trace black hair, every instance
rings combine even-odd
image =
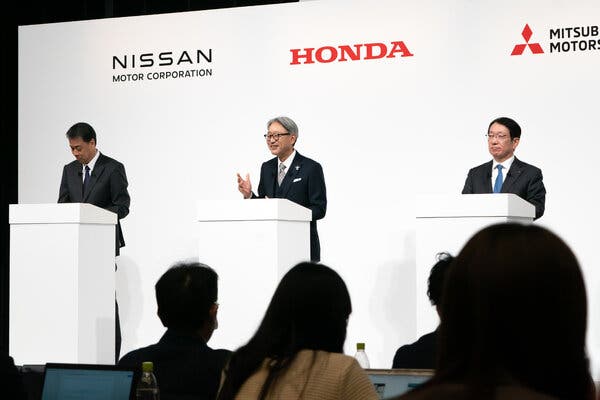
[[[553,233],[541,226],[507,223],[494,225],[481,230],[470,239],[455,259],[447,275],[442,299],[438,367],[434,376],[424,388],[440,383],[461,382],[467,385],[471,398],[483,399],[493,397],[494,388],[508,381],[547,395],[562,399],[587,399],[593,387],[585,347],[587,312],[586,292],[582,274],[577,259],[565,242]]]
[[[69,128],[66,134],[67,138],[71,139],[80,138],[85,142],[88,143],[93,139],[97,145],[96,133],[92,126],[87,123],[83,122],[78,122]]]
[[[427,294],[432,305],[439,306],[441,303],[444,282],[447,271],[454,258],[452,255],[446,252],[441,252],[436,255],[437,262],[431,269],[428,281],[428,289]]]
[[[488,127],[488,131],[495,122],[506,127],[509,131],[511,140],[515,138],[520,138],[521,134],[521,128],[517,122],[510,118],[506,117],[500,117],[495,119],[490,123]]]
[[[178,263],[166,271],[156,283],[155,288],[159,316],[164,325],[169,328],[192,330],[196,330],[200,328],[210,319],[209,310],[217,300],[218,291],[217,284],[218,276],[216,272],[206,265],[196,262]]]
[[[272,298],[265,315],[257,331],[247,344],[238,349],[232,356],[229,364],[224,371],[225,377],[218,399],[223,400],[234,399],[242,384],[259,368],[265,359],[270,359],[268,376],[262,388],[259,399],[264,399],[273,383],[285,372],[299,351],[305,349],[319,350],[337,353],[342,353],[345,340],[347,323],[351,310],[350,296],[343,280],[335,271],[324,265],[305,262],[295,266],[282,278]]]

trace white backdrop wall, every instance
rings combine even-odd
[[[366,341],[372,367],[390,367],[395,348],[423,334],[415,330],[414,296],[426,296],[415,292],[415,194],[460,193],[468,169],[490,159],[484,138],[489,121],[498,116],[513,116],[524,130],[516,156],[543,169],[547,191],[546,215],[538,222],[554,230],[572,246],[584,269],[590,303],[588,345],[595,372],[600,370],[600,282],[596,206],[600,192],[593,167],[597,157],[597,123],[600,59],[599,43],[600,5],[597,0],[478,1],[324,1],[20,27],[19,36],[19,203],[56,202],[62,166],[72,160],[64,134],[72,122],[87,121],[97,129],[99,150],[125,163],[130,185],[131,213],[122,223],[127,245],[118,261],[117,286],[123,330],[123,352],[157,341],[164,330],[156,316],[153,284],[169,265],[180,259],[199,258],[196,239],[196,200],[238,199],[235,173],[249,173],[256,186],[261,162],[271,157],[262,138],[269,117],[288,114],[300,124],[298,151],[322,163],[328,188],[328,213],[319,224],[323,262],[338,270],[349,286],[353,305],[345,351],[352,355],[355,341]],[[413,56],[293,65],[290,50],[319,47],[403,41]],[[158,53],[171,52],[176,60],[185,50],[195,59],[196,50],[212,51],[212,61],[159,67]],[[147,80],[147,73],[211,69],[211,76]],[[545,53],[534,55],[528,47],[521,56],[511,56],[514,45],[526,43],[521,33],[527,23],[533,31],[529,43],[540,43]],[[595,27],[586,38],[550,38],[552,28]],[[551,43],[576,41],[576,51],[551,51]],[[142,81],[113,82],[113,74],[144,74]],[[154,66],[143,67],[139,56],[151,52]],[[128,68],[113,67],[113,55],[122,60],[128,55]],[[217,330],[210,344],[222,347]],[[132,68],[131,55],[139,57]],[[219,329],[236,329],[223,323]]]

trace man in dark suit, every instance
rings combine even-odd
[[[415,369],[434,369],[436,365],[438,329],[421,337],[414,343],[402,346],[398,349],[394,357],[392,368]],[[440,316],[441,302],[445,278],[447,272],[454,257],[444,252],[437,255],[437,262],[431,269],[428,281],[428,289],[427,294],[432,305],[436,306],[436,311]]]
[[[87,123],[81,122],[72,126],[66,133],[72,153],[76,160],[64,166],[61,182],[58,203],[88,203],[116,213],[119,221],[129,214],[130,197],[127,189],[128,183],[123,164],[100,153],[96,147],[96,134],[93,128]],[[119,249],[125,245],[120,223],[118,222],[116,229],[116,255],[119,255]]]
[[[276,157],[262,164],[257,196],[253,193],[249,175],[244,179],[238,174],[238,188],[245,198],[285,198],[312,210],[312,220],[310,224],[310,242],[311,260],[315,262],[320,261],[320,246],[316,221],[325,217],[327,203],[324,177],[321,165],[313,160],[303,156],[294,149],[298,136],[298,128],[295,122],[287,117],[276,117],[267,122],[268,132],[264,135],[269,149]]]
[[[493,160],[471,169],[468,174],[462,193],[466,194],[481,193],[512,193],[517,195],[535,206],[535,220],[544,215],[546,191],[543,182],[543,178],[541,170],[516,158],[514,152],[520,142],[521,129],[517,122],[509,118],[501,117],[492,121],[488,128],[488,148]]]
[[[76,160],[64,166],[59,192],[58,203],[88,203],[116,213],[118,218],[116,229],[115,248],[115,254],[119,255],[121,247],[125,246],[120,224],[120,220],[129,214],[130,197],[127,190],[128,182],[123,164],[100,153],[96,146],[97,142],[95,130],[88,123],[80,122],[73,125],[66,133],[72,153]],[[121,341],[120,326],[118,312],[118,306],[116,303],[116,360],[119,356]]]
[[[155,291],[158,308],[158,316],[167,330],[158,343],[130,352],[119,361],[119,365],[133,366],[140,368],[143,362],[149,361],[153,362],[162,400],[189,399],[215,399],[219,387],[221,372],[231,353],[227,350],[214,350],[206,345],[217,326],[218,296],[217,273],[208,266],[197,263],[180,263],[172,267],[164,273],[155,285]]]

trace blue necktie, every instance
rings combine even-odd
[[[85,168],[85,172],[83,184],[83,194],[85,194],[86,188],[88,184],[90,177],[90,169],[88,165],[86,165]]]
[[[496,167],[498,170],[498,174],[496,178],[493,190],[494,193],[500,193],[501,191],[502,186],[503,182],[503,177],[502,170],[503,166],[499,163]]]

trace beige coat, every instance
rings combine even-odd
[[[308,350],[302,350],[282,376],[272,386],[266,398],[270,400],[280,399],[285,400],[379,400],[374,387],[366,374],[354,358],[342,354]],[[259,370],[249,377],[240,389],[236,397],[237,400],[250,400],[257,399],[268,374],[268,360],[265,360]]]

